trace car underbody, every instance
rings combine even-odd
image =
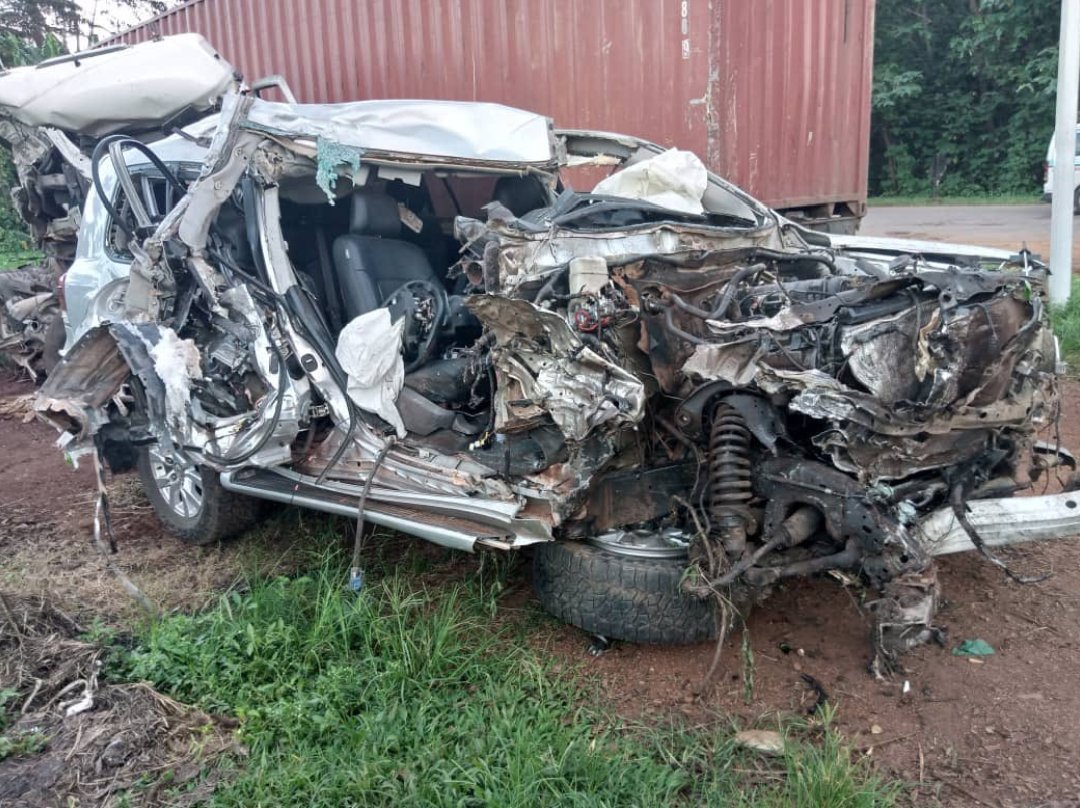
[[[974,547],[993,557],[992,545],[1059,535],[1073,522],[1070,494],[1009,500],[1070,458],[1037,438],[1057,421],[1057,352],[1044,307],[1045,266],[1029,254],[822,236],[788,222],[701,168],[701,183],[689,194],[663,170],[680,158],[678,177],[694,176],[695,161],[630,137],[551,129],[545,118],[502,107],[431,102],[378,102],[317,106],[279,105],[234,92],[225,95],[200,173],[189,185],[161,165],[158,178],[175,185],[175,204],[159,210],[126,170],[123,149],[148,150],[132,141],[114,141],[110,159],[128,208],[108,211],[129,228],[130,273],[108,293],[121,305],[93,310],[39,393],[36,409],[63,432],[67,452],[96,454],[116,470],[131,468],[140,449],[215,472],[227,491],[354,516],[463,550],[582,543],[617,557],[678,559],[679,596],[742,613],[787,578],[834,571],[856,576],[870,589],[879,669],[909,647],[939,636],[934,555]],[[591,193],[571,190],[570,169],[607,175]],[[1021,512],[1050,514],[1022,531],[1001,529]],[[460,198],[470,184],[487,187],[483,206]],[[88,170],[105,198],[97,163]]]

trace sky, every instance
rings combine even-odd
[[[98,22],[106,25],[111,29],[122,29],[130,26],[140,21],[140,15],[131,9],[113,0],[76,0],[84,16],[89,19],[95,15]],[[105,31],[100,31],[98,35],[105,35]]]

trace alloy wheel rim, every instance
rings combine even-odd
[[[154,482],[167,507],[180,517],[193,518],[202,510],[204,497],[202,478],[198,468],[179,453],[163,451],[160,447],[154,447],[149,450],[149,459]]]
[[[681,559],[687,557],[690,537],[676,529],[669,528],[662,530],[612,530],[589,538],[588,543],[618,555],[639,558],[666,559]]]

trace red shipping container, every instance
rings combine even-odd
[[[329,102],[375,98],[427,98],[495,101],[547,114],[561,127],[623,132],[699,153],[710,168],[774,207],[837,229],[848,229],[864,213],[867,188],[874,0],[303,0],[192,0],[113,39],[128,42],[189,31],[200,32],[251,80],[267,74],[282,73],[301,102]]]

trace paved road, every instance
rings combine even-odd
[[[977,206],[871,207],[861,226],[860,234],[866,235],[921,239],[990,246],[1017,251],[1026,243],[1031,250],[1045,259],[1049,258],[1050,222],[1050,206],[1046,204],[1004,206]],[[1073,267],[1080,270],[1080,216],[1074,219]]]

